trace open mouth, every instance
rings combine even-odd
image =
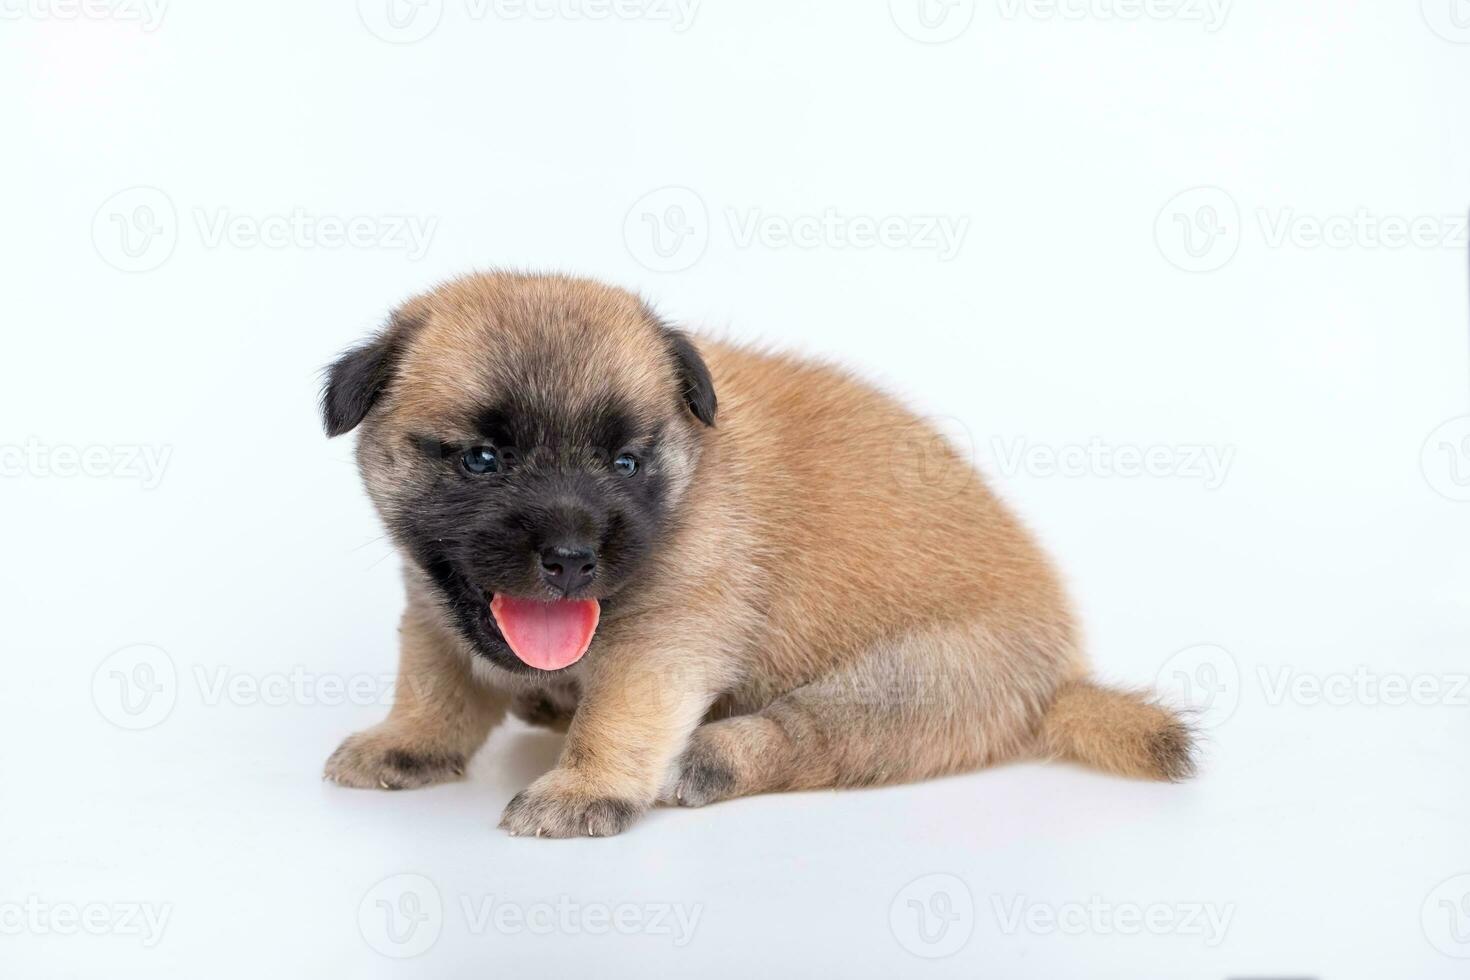
[[[587,651],[600,619],[600,603],[595,599],[571,600],[552,600],[524,599],[496,593],[489,603],[490,614],[503,639],[518,659],[531,668],[549,671],[565,668],[577,662]]]
[[[601,603],[596,599],[568,600],[525,599],[483,590],[472,583],[471,577],[442,556],[430,554],[423,562],[424,569],[445,598],[464,635],[476,644],[478,653],[505,669],[515,670],[518,666],[552,672],[574,664],[586,653],[601,616]]]

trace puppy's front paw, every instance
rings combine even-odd
[[[514,835],[564,838],[575,836],[607,836],[622,833],[646,807],[632,801],[608,796],[589,786],[585,778],[570,770],[556,769],[542,776],[508,803],[499,826]]]
[[[335,750],[326,763],[323,777],[344,786],[393,790],[416,788],[462,778],[466,762],[462,754],[416,745],[399,734],[380,726],[350,736]]]

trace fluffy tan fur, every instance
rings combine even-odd
[[[1176,780],[1192,772],[1190,734],[1178,717],[1139,694],[1104,689],[1089,682],[1074,620],[1055,570],[1027,533],[935,430],[892,398],[834,368],[714,342],[697,342],[720,398],[716,425],[701,427],[682,405],[657,323],[637,297],[597,283],[558,277],[477,274],[410,302],[393,321],[403,350],[394,378],[361,429],[359,456],[371,496],[387,518],[403,507],[418,464],[392,447],[408,432],[454,434],[455,419],[510,385],[554,385],[569,398],[595,399],[610,386],[653,418],[680,415],[671,467],[675,520],[626,598],[603,623],[586,658],[553,678],[511,674],[482,662],[453,631],[422,575],[409,564],[399,700],[383,725],[348,739],[328,762],[327,775],[348,785],[396,788],[453,778],[509,704],[522,718],[571,724],[559,765],[510,802],[502,824],[513,833],[555,836],[616,833],[656,800],[696,805],[752,793],[921,779],[1030,755],[1057,756],[1125,775]],[[546,376],[497,377],[494,351],[537,350]]]

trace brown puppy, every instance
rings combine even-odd
[[[1178,717],[1144,697],[1091,684],[1066,599],[1048,560],[972,471],[928,425],[890,398],[830,367],[690,338],[661,322],[637,297],[605,285],[565,277],[499,274],[466,276],[405,304],[381,334],[332,366],[323,405],[330,436],[361,426],[357,455],[368,491],[404,560],[408,594],[396,702],[384,723],[348,738],[327,762],[326,776],[344,785],[400,789],[456,778],[509,706],[528,720],[571,724],[560,763],[509,802],[501,824],[513,833],[552,836],[617,834],[656,800],[694,806],[751,793],[914,780],[1028,755],[1059,756],[1125,775],[1174,780],[1192,773],[1191,736]]]

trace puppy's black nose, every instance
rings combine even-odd
[[[593,578],[597,562],[595,553],[589,548],[556,546],[544,548],[541,553],[542,578],[553,588],[567,594],[588,584]]]

